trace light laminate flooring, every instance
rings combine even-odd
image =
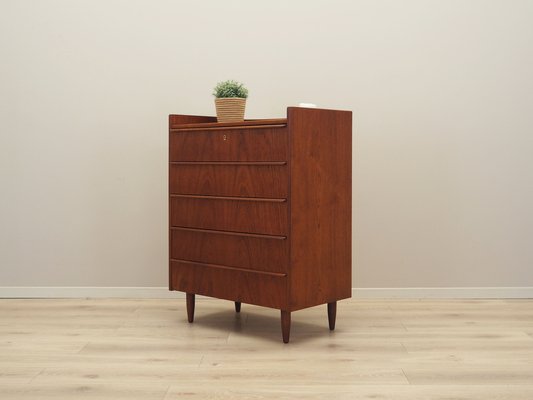
[[[236,315],[232,301],[197,299],[194,325],[186,321],[185,300],[77,299],[0,299],[0,399],[126,399],[131,400],[214,399],[349,399],[408,400],[426,399],[447,400],[471,399],[480,400],[533,400],[533,300],[346,300],[338,303],[336,331],[328,331],[326,305],[292,313],[291,343],[282,344],[279,311],[243,304],[241,313]]]

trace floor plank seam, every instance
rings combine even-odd
[[[171,385],[168,385],[166,390],[161,399],[162,400],[168,399],[167,398],[167,397],[171,387]]]
[[[46,369],[46,367],[45,367],[34,376],[32,377],[28,383],[28,385],[31,385],[36,378],[43,373]]]
[[[199,362],[197,367],[200,367],[205,357],[205,355],[202,355],[201,360],[200,358],[200,362]]]
[[[90,342],[85,343],[75,354],[78,355],[92,342],[88,341]]]
[[[404,376],[408,384],[408,385],[412,385],[412,384],[409,379],[403,368],[401,368],[402,373]]]

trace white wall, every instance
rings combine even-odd
[[[167,114],[172,113],[214,114],[211,90],[217,81],[230,78],[244,81],[250,89],[247,118],[284,117],[286,106],[305,101],[354,111],[354,287],[533,286],[533,18],[533,1],[394,1],[142,1],[0,0],[0,286],[167,286]]]

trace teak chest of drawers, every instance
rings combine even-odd
[[[204,295],[234,301],[236,311],[240,312],[241,302],[280,309],[283,342],[289,341],[291,311],[327,303],[330,330],[335,328],[336,300],[351,298],[351,190],[352,112],[344,111],[289,107],[285,119],[249,120],[239,123],[217,123],[215,117],[169,115],[169,289],[187,292],[187,310],[189,323],[194,321],[195,294]]]

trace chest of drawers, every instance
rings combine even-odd
[[[327,304],[330,330],[335,329],[336,301],[351,297],[351,141],[352,113],[345,111],[289,107],[286,119],[250,120],[240,123],[223,124],[216,122],[216,118],[186,115],[169,115],[169,289],[186,292],[188,320],[193,323],[196,294],[234,301],[238,313],[243,302],[281,310],[282,337],[285,343],[289,342],[291,312],[320,304]]]

